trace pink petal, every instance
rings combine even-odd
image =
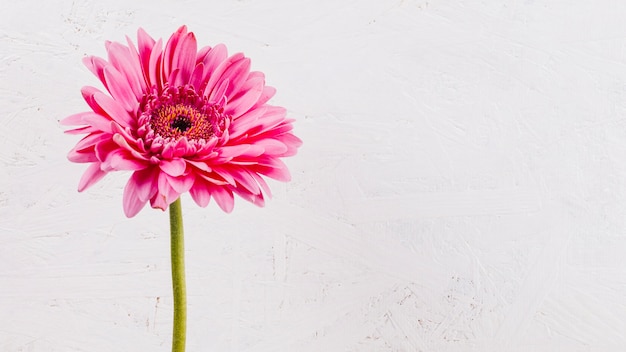
[[[251,62],[249,58],[245,58],[232,64],[222,75],[222,79],[229,79],[230,83],[226,94],[229,100],[236,95],[243,84],[246,80],[249,72]]]
[[[91,148],[97,144],[103,141],[110,140],[112,135],[104,133],[95,133],[86,136],[81,139],[76,145],[73,149],[79,152],[81,152],[89,148]]]
[[[217,88],[212,90],[211,92],[208,96],[209,103],[214,104],[223,105],[226,100],[226,96],[225,93],[227,89],[229,84],[229,79],[224,79]],[[205,89],[205,95],[207,95],[206,92],[207,92]]]
[[[148,77],[151,86],[156,86],[162,88],[163,84],[163,80],[165,79],[162,75],[162,41],[163,40],[159,39],[154,46],[150,54],[149,62],[148,67],[144,67],[144,74]]]
[[[135,159],[132,156],[127,150],[117,149],[107,154],[106,159],[102,163],[102,168],[105,170],[139,170],[147,168],[150,165],[147,162]]]
[[[203,62],[205,58],[211,50],[212,48],[209,46],[204,46],[197,51],[196,58],[196,65],[201,63]]]
[[[87,123],[98,130],[104,132],[108,134],[113,134],[113,129],[112,124],[116,123],[107,116],[105,116],[98,114],[93,114],[91,115],[87,115],[83,117],[84,122]]]
[[[233,176],[227,169],[221,168],[214,168],[214,173],[223,178],[229,184],[233,186],[237,185],[236,184],[236,181]],[[204,177],[206,175],[200,175]]]
[[[241,87],[241,93],[229,101],[224,112],[235,117],[239,116],[245,113],[258,101],[263,91],[264,83],[264,79],[260,78],[256,78],[248,81]]]
[[[158,167],[153,167],[141,170],[135,171],[131,177],[134,181],[136,186],[135,191],[138,198],[142,201],[146,201],[153,197],[158,191],[158,177],[160,173]]]
[[[167,202],[164,195],[157,193],[157,194],[153,196],[150,200],[151,207],[156,209],[160,209],[164,211],[169,207],[170,203]]]
[[[84,125],[88,124],[82,119],[86,116],[94,115],[98,115],[92,111],[87,111],[89,112],[83,112],[71,115],[66,117],[60,121],[60,124],[65,125]]]
[[[148,86],[146,77],[145,76],[143,70],[142,60],[137,49],[131,39],[127,35],[126,38],[129,50],[130,60],[135,63],[134,67],[136,76],[138,80],[139,86],[139,94],[142,94],[142,92],[147,91]]]
[[[100,162],[96,156],[94,151],[95,147],[93,145],[88,148],[80,151],[73,149],[68,153],[67,157],[69,161],[79,163],[83,163]]]
[[[195,167],[202,171],[207,172],[211,172],[212,169],[204,162],[200,161],[186,160],[187,163],[190,164]]]
[[[288,169],[284,163],[278,159],[275,159],[272,161],[282,166],[280,167],[270,167],[259,165],[251,166],[251,170],[276,180],[285,182],[290,181],[291,177]]]
[[[259,146],[263,148],[266,154],[271,155],[279,155],[284,153],[288,151],[288,147],[280,141],[273,139],[269,139],[256,140],[254,143],[255,146]]]
[[[152,168],[134,172],[124,188],[123,201],[124,212],[128,218],[135,216],[145,205],[148,199],[155,195],[157,191],[157,185],[158,169]]]
[[[113,67],[110,65],[104,68],[104,75],[107,82],[108,88],[109,91],[115,100],[120,103],[122,107],[124,107],[127,112],[134,112],[138,106],[138,99],[131,87],[126,77]]]
[[[168,182],[174,191],[178,194],[182,194],[188,192],[194,183],[195,179],[195,174],[191,173],[184,176],[177,177],[173,177],[167,176]]]
[[[263,154],[263,149],[253,145],[247,144],[241,144],[243,145],[224,146],[218,150],[219,154],[219,159],[215,162],[225,162],[235,157],[244,156],[257,156]]]
[[[192,198],[198,206],[202,207],[206,207],[209,203],[211,198],[211,194],[208,189],[206,182],[199,178],[196,178],[193,186],[189,191]]]
[[[249,173],[252,175],[260,186],[263,192],[264,193],[269,197],[273,196],[272,195],[271,191],[268,185],[264,179],[261,176],[254,172]]]
[[[174,159],[170,160],[162,160],[159,165],[162,171],[168,174],[168,175],[176,177],[181,175],[185,172],[186,168],[186,163],[184,159]]]
[[[260,193],[256,194],[250,192],[245,189],[237,188],[233,188],[232,191],[247,201],[257,206],[262,207],[265,205],[263,194]]]
[[[97,133],[102,132],[97,129],[92,127],[93,126],[84,126],[86,127],[81,127],[64,131],[64,133],[69,134],[82,134],[93,133]]]
[[[173,59],[173,67],[180,69],[181,78],[184,84],[189,83],[190,78],[194,68],[197,51],[197,44],[195,36],[193,33],[188,33],[182,40],[182,41],[176,49],[176,52]]]
[[[189,84],[193,86],[196,91],[199,91],[203,88],[201,87],[203,82],[202,80],[204,72],[204,64],[200,63],[195,67],[190,79],[189,80]]]
[[[287,151],[277,156],[284,157],[294,156],[297,152],[297,150],[303,143],[301,139],[290,133],[286,133],[288,134],[283,134],[275,138],[280,141],[289,148]]]
[[[124,127],[134,126],[134,122],[128,111],[124,110],[124,109],[119,103],[103,93],[98,92],[93,95],[94,102],[110,117],[116,122]]]
[[[233,171],[232,174],[238,184],[246,188],[250,193],[257,194],[261,194],[261,189],[256,181],[247,170],[239,167],[230,167]]]
[[[264,85],[263,92],[255,105],[251,108],[253,109],[257,108],[265,104],[270,99],[275,95],[276,91],[275,87],[265,86]]]
[[[151,80],[150,71],[151,73],[150,66],[153,48],[155,44],[154,39],[149,36],[142,28],[139,28],[137,33],[138,43],[138,51],[141,62],[142,69],[145,79],[149,87],[156,82]]]
[[[100,167],[100,163],[97,162],[90,165],[85,172],[81,178],[78,187],[78,191],[81,192],[88,188],[104,177],[106,174],[106,172],[102,171]]]
[[[157,199],[156,199],[158,207],[164,210],[173,202],[178,198],[180,194],[172,187],[168,181],[168,177],[165,173],[160,173],[158,179],[158,190]],[[166,204],[165,209],[161,207]]]
[[[196,178],[201,178],[205,180],[214,185],[218,185],[219,186],[224,185],[228,185],[229,183],[219,176],[219,174],[213,172],[209,174],[205,173],[201,173],[197,175],[198,177]],[[231,185],[235,185],[236,183],[232,177],[230,177],[231,182],[230,183]]]
[[[224,187],[217,186],[213,186],[210,191],[211,195],[219,206],[224,212],[229,213],[233,211],[234,205],[234,199],[233,194],[231,190]]]
[[[209,69],[207,73],[205,73],[205,77],[208,77],[208,81],[205,90],[204,95],[208,96],[215,87],[220,85],[218,84],[225,79],[222,76],[223,74],[232,64],[245,59],[244,55],[241,53],[236,53],[227,59],[223,61],[217,66],[213,72],[210,72],[210,69],[206,63],[205,64]],[[209,71],[211,75],[207,75]]]
[[[222,44],[218,44],[209,51],[203,62],[205,69],[203,81],[207,81],[204,83],[208,83],[208,81],[213,75],[219,65],[227,59],[227,48]]]
[[[167,77],[167,81],[170,85],[175,87],[184,85],[183,80],[180,69],[176,68],[177,69],[172,70],[168,78]]]
[[[120,134],[115,134],[112,138],[115,143],[121,147],[129,151],[134,158],[140,160],[148,161],[150,159],[149,156],[145,156],[130,145],[128,140],[127,140]]]
[[[177,48],[179,44],[184,37],[187,33],[187,28],[183,25],[169,38],[165,46],[163,57],[163,72],[166,78],[169,76],[172,70],[177,67],[174,65],[175,57],[177,54]]]
[[[82,62],[104,85],[107,89],[107,83],[104,76],[104,68],[108,65],[107,61],[101,58],[93,56],[90,56],[83,58]]]
[[[120,43],[114,42],[107,47],[109,61],[114,68],[122,75],[130,88],[134,96],[134,102],[142,98],[145,87],[144,79],[139,59],[135,51],[134,55],[129,47],[124,46]]]

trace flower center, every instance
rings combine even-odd
[[[182,132],[184,132],[191,127],[191,124],[188,117],[182,115],[178,115],[174,120],[171,125],[172,129],[176,129]]]
[[[213,125],[209,116],[199,108],[181,103],[171,105],[163,105],[151,112],[150,124],[154,132],[165,139],[172,138],[176,140],[184,136],[189,140],[208,139],[214,136]]]
[[[198,95],[191,85],[179,87],[167,87],[160,93],[155,93],[145,96],[140,108],[139,124],[144,127],[138,128],[138,137],[143,139],[147,146],[151,146],[154,140],[158,145],[176,141],[184,137],[191,142],[196,141],[202,143],[216,137],[220,137],[227,127],[230,117],[225,114],[220,106],[209,103],[206,97]]]

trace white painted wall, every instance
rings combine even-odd
[[[190,313],[188,351],[375,351],[478,351],[601,352],[624,351],[626,339],[626,2],[620,0],[546,1],[377,0],[239,1],[69,1],[3,0],[0,28],[0,351],[169,351],[171,322],[167,213],[146,208],[133,220],[123,217],[122,189],[129,174],[115,173],[81,195],[75,191],[84,166],[69,163],[64,156],[78,138],[62,134],[58,119],[87,108],[79,95],[80,86],[100,84],[79,62],[85,54],[105,55],[103,40],[121,41],[141,26],[156,37],[168,37],[180,24],[187,24],[203,46],[225,42],[231,51],[244,51],[279,91],[273,102],[287,107],[305,144],[297,156],[286,161],[294,174],[291,184],[271,183],[275,196],[263,210],[238,200],[233,214],[225,215],[214,204],[202,210],[184,196]]]

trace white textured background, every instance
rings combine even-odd
[[[34,352],[170,351],[171,300],[167,214],[147,207],[133,220],[123,217],[121,191],[129,174],[112,174],[82,195],[75,191],[85,165],[71,164],[64,156],[79,138],[63,134],[58,119],[87,108],[78,91],[82,85],[100,85],[80,62],[85,54],[105,55],[103,41],[122,41],[140,26],[156,37],[168,37],[180,24],[187,24],[203,46],[225,42],[231,52],[242,51],[253,59],[253,69],[266,72],[268,84],[279,88],[273,103],[287,107],[304,145],[297,156],[286,160],[294,175],[291,184],[270,183],[276,195],[263,210],[238,200],[233,214],[225,215],[213,204],[201,210],[185,195],[189,305],[188,351],[338,351],[623,352],[626,342],[626,16],[624,0],[428,1],[292,1],[121,1],[3,1],[0,19],[0,350]]]

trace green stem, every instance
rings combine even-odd
[[[169,206],[170,220],[171,244],[171,262],[173,290],[174,308],[174,314],[172,348],[172,352],[184,352],[186,339],[186,289],[185,278],[184,255],[184,236],[181,203],[180,198]]]

